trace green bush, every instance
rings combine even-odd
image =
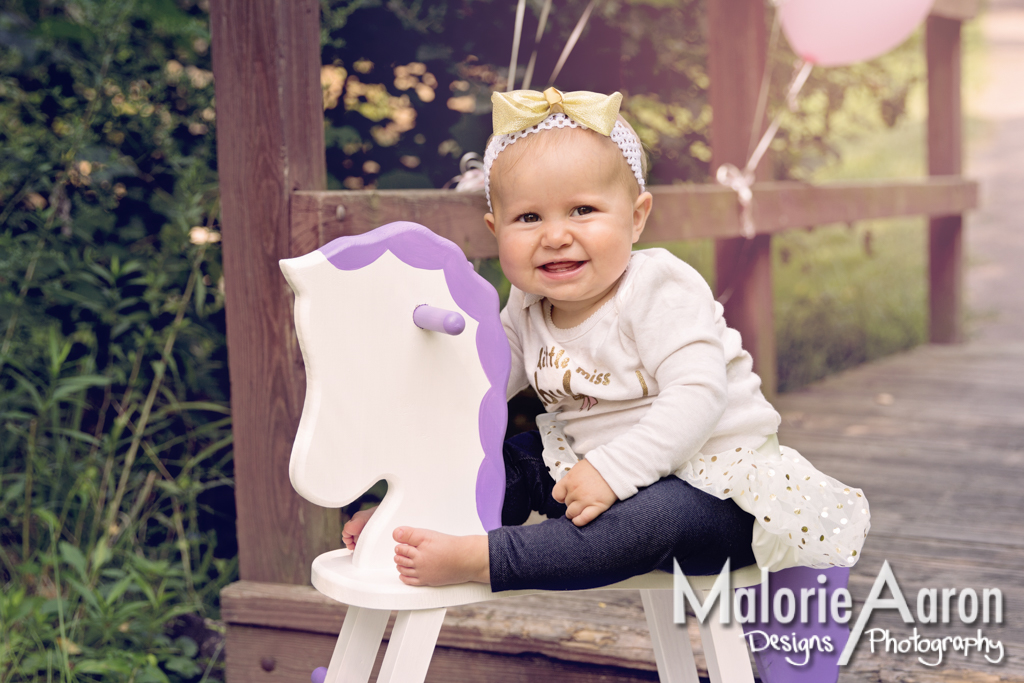
[[[6,3],[0,15],[0,319],[0,528],[0,681],[69,680],[187,681],[202,678],[214,652],[200,652],[200,642],[174,632],[182,615],[215,616],[218,588],[235,575],[230,421],[218,240],[213,95],[206,10],[201,6],[164,0],[26,2]]]

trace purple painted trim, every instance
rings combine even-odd
[[[357,270],[375,262],[385,251],[389,251],[407,265],[424,270],[443,270],[448,288],[457,305],[477,323],[476,346],[484,372],[491,385],[481,402],[478,417],[480,442],[485,453],[479,468],[476,483],[476,498],[478,515],[485,530],[490,531],[501,526],[501,511],[505,487],[505,478],[502,449],[507,419],[506,391],[510,372],[511,360],[508,341],[500,321],[498,295],[492,286],[475,272],[459,247],[419,224],[404,221],[390,223],[364,234],[337,238],[319,249],[331,264],[341,270]]]
[[[455,336],[461,334],[465,328],[465,320],[460,313],[436,307],[426,304],[421,304],[414,309],[412,318],[416,326],[423,329]]]

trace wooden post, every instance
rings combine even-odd
[[[315,0],[214,0],[211,4],[211,30],[217,106],[217,134],[228,344],[234,431],[234,458],[240,576],[250,581],[309,584],[311,562],[319,553],[340,546],[340,512],[320,508],[299,498],[289,483],[288,460],[304,397],[304,377],[292,323],[291,294],[276,262],[290,256],[290,200],[293,190],[317,190],[326,188],[325,151],[321,86],[319,82],[320,52],[319,3]]]
[[[928,163],[930,175],[959,175],[962,171],[961,56],[961,20],[932,15],[928,17],[926,28],[926,47],[928,71]],[[962,215],[933,217],[929,223],[929,275],[930,341],[934,343],[954,343],[962,341]]]
[[[713,116],[711,130],[712,172],[722,164],[731,163],[742,169],[749,158],[753,125],[767,52],[764,4],[763,0],[708,0],[708,65],[710,80],[709,93]],[[723,301],[727,322],[741,333],[744,347],[753,355],[755,370],[762,378],[762,390],[769,399],[774,396],[777,384],[776,354],[771,273],[771,245],[769,235],[760,235],[753,239],[737,238],[716,241],[716,295]],[[757,175],[761,180],[769,178],[770,161],[766,158],[760,164]],[[759,137],[763,129],[763,121],[759,123],[755,135]]]

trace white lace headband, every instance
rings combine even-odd
[[[483,168],[485,179],[485,194],[487,199],[489,210],[493,211],[490,196],[490,173],[492,165],[500,153],[509,146],[532,133],[557,128],[580,128],[585,130],[589,128],[563,113],[554,113],[539,123],[517,132],[493,137],[488,145],[484,155]],[[620,121],[616,121],[609,137],[616,143],[630,167],[636,179],[641,193],[645,192],[645,184],[642,165],[642,149],[639,139]]]

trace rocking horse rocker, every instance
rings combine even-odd
[[[498,294],[474,269],[457,246],[416,223],[397,222],[362,235],[341,237],[305,256],[281,261],[281,267],[295,295],[295,324],[308,378],[305,402],[290,461],[290,481],[301,496],[321,506],[338,507],[351,503],[380,479],[387,480],[388,492],[361,534],[355,551],[340,549],[318,556],[312,564],[312,583],[322,594],[350,606],[328,669],[314,671],[314,682],[367,682],[392,609],[399,611],[377,682],[408,683],[424,680],[447,607],[540,591],[492,592],[487,584],[471,583],[439,587],[410,586],[401,582],[395,567],[392,530],[399,526],[416,526],[454,535],[484,534],[500,525],[505,483],[502,450],[507,414],[505,393],[510,371],[509,347],[499,316]],[[673,623],[672,574],[655,571],[605,588],[640,588],[661,681],[697,683],[698,679],[686,627]],[[754,681],[741,626],[734,621],[724,626],[713,613],[700,626],[711,681],[733,683]],[[753,566],[732,572],[732,587],[750,586],[761,582],[761,570]],[[698,597],[709,590],[716,577],[689,577]],[[758,660],[763,681],[771,663]],[[813,676],[814,665],[801,672]]]

